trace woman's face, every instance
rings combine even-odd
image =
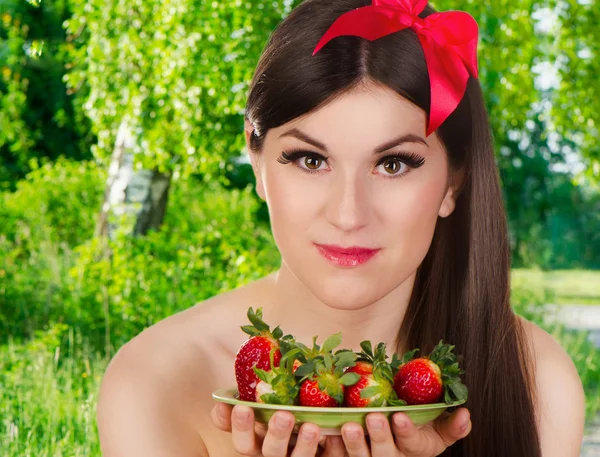
[[[250,154],[257,181],[257,192],[268,204],[273,235],[286,267],[324,303],[338,309],[358,309],[377,301],[397,288],[416,271],[428,251],[438,216],[447,217],[454,209],[453,190],[448,188],[448,164],[446,154],[435,133],[425,139],[426,123],[425,112],[389,89],[371,84],[346,94],[310,114],[267,132],[263,152]],[[365,264],[350,267],[333,264],[320,253],[314,243],[346,247],[357,246],[381,250]],[[280,163],[283,150],[289,154],[297,149],[305,152],[294,163]],[[385,157],[396,152],[413,157],[411,162]],[[408,141],[389,146],[391,141],[410,134]],[[253,128],[247,125],[247,138]],[[375,153],[388,143],[388,149]]]

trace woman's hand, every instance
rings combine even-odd
[[[343,443],[349,457],[434,457],[439,455],[448,447],[469,434],[471,430],[470,414],[466,408],[460,408],[451,414],[445,413],[434,421],[422,426],[415,426],[409,417],[403,413],[397,413],[393,415],[391,428],[387,418],[382,413],[372,413],[367,416],[366,420],[370,441],[369,445],[364,435],[362,427],[356,423],[346,423],[342,428]],[[336,439],[330,449],[334,452],[339,452],[340,440]],[[460,427],[465,424],[464,430]]]
[[[231,432],[234,449],[242,455],[256,457],[262,456],[267,457],[306,457],[325,456],[337,457],[337,455],[329,453],[327,449],[319,449],[319,443],[325,443],[325,437],[320,438],[320,428],[314,424],[306,423],[302,425],[297,436],[291,434],[295,424],[294,416],[288,411],[278,411],[269,419],[268,428],[256,426],[253,409],[238,404],[234,407],[221,403],[217,403],[211,412],[212,421],[217,428],[227,432]],[[344,456],[343,447],[340,457]]]
[[[293,415],[286,411],[279,411],[270,419],[267,431],[260,427],[256,428],[252,409],[238,405],[232,409],[229,405],[218,403],[211,412],[212,419],[217,428],[231,433],[235,450],[242,455],[272,457],[312,457],[317,455],[323,457],[436,457],[448,447],[469,434],[471,430],[470,414],[466,408],[459,408],[452,415],[445,413],[434,421],[422,426],[415,426],[407,415],[402,413],[394,414],[391,427],[386,417],[380,413],[372,413],[367,416],[366,420],[370,444],[368,444],[361,426],[356,423],[346,423],[342,428],[342,437],[332,436],[319,440],[320,430],[316,425],[308,423],[302,425],[297,439],[291,434],[294,424]],[[285,424],[279,425],[278,417],[290,420]],[[466,429],[461,429],[462,424],[466,424]],[[324,444],[324,448],[319,447],[319,443]]]

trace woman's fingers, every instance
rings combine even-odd
[[[345,457],[346,455],[345,445],[341,436],[327,436],[324,445],[324,452],[319,457]]]
[[[433,428],[437,433],[440,438],[441,443],[440,447],[435,450],[441,449],[440,454],[446,448],[453,444],[460,439],[464,438],[470,433],[471,427],[470,415],[469,410],[463,407],[458,409],[446,418],[434,421],[433,424]]]
[[[270,418],[268,425],[268,430],[263,443],[262,450],[264,457],[284,457],[288,455],[288,448],[290,444],[290,438],[294,427],[295,421],[293,414],[287,411],[278,411]]]
[[[291,457],[313,457],[316,455],[320,439],[320,427],[310,423],[305,423],[300,428],[294,448]]]
[[[431,442],[431,437],[426,435],[425,427],[417,427],[407,415],[403,413],[395,413],[392,419],[392,429],[393,433],[396,438],[396,444],[399,450],[408,455],[438,455],[433,453],[434,446]]]
[[[395,443],[387,417],[380,413],[372,413],[367,415],[366,419],[366,423],[369,434],[371,454],[378,457],[394,457],[398,455],[398,450]]]
[[[348,422],[343,425],[341,430],[342,432],[342,438],[349,457],[370,457],[371,455],[365,437],[363,428],[358,423]]]
[[[231,421],[231,417],[233,406],[225,404],[218,401],[211,411],[211,418],[215,426],[219,429],[223,431],[230,432],[232,431]]]
[[[240,454],[247,456],[259,456],[261,452],[259,441],[255,432],[254,413],[252,409],[243,405],[236,405],[233,409],[231,417],[232,431],[232,438],[234,449]]]
[[[465,437],[469,433],[470,429],[469,413],[465,408],[461,408],[450,415],[445,417],[439,418],[430,425],[417,427],[405,413],[398,413],[394,414],[392,422],[392,430],[396,438],[396,444],[399,450],[408,456],[415,455],[427,455],[436,456],[444,452],[446,448],[452,445],[458,440]],[[462,431],[461,427],[464,420],[467,424],[467,429]]]

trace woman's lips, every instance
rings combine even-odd
[[[326,245],[320,245],[315,243],[315,245],[321,254],[332,263],[339,266],[350,267],[364,264],[380,251],[380,249],[373,249],[358,247],[343,248],[338,246]]]

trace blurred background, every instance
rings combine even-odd
[[[279,256],[270,233],[267,207],[254,193],[252,172],[244,154],[243,111],[250,78],[269,34],[300,0],[0,0],[0,456],[100,456],[94,412],[103,369],[119,347],[151,324],[200,301],[268,274],[279,266]],[[479,61],[480,77],[490,115],[509,222],[512,253],[512,301],[516,312],[537,323],[557,338],[575,362],[587,394],[587,427],[582,456],[600,456],[600,160],[600,84],[600,14],[596,0],[497,0],[493,2],[446,0],[431,2],[437,10],[463,9],[473,15],[480,27]]]

